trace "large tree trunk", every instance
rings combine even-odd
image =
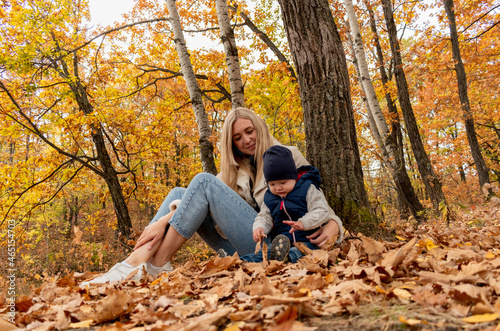
[[[399,101],[403,115],[406,127],[414,155],[427,192],[430,198],[435,210],[439,210],[439,206],[441,202],[445,201],[445,197],[442,189],[442,185],[439,179],[434,172],[431,163],[425,150],[411,104],[406,78],[403,67],[396,27],[393,16],[391,0],[382,0],[384,10],[384,14],[388,31],[392,55],[394,62],[394,73],[396,80]]]
[[[452,50],[457,78],[459,97],[462,107],[465,126],[467,136],[472,155],[476,165],[479,179],[480,189],[484,186],[483,185],[490,182],[489,171],[487,167],[482,154],[480,148],[475,130],[473,115],[470,106],[467,87],[467,79],[463,62],[462,61],[459,45],[458,35],[456,27],[456,23],[453,0],[443,0],[446,12],[449,20],[449,24],[452,47]]]
[[[216,8],[220,31],[220,35],[224,48],[226,56],[226,62],[228,69],[228,74],[231,92],[231,96],[232,108],[244,107],[244,96],[243,85],[241,77],[241,71],[239,61],[238,52],[234,36],[234,32],[231,26],[228,10],[227,0],[215,0]]]
[[[357,141],[350,91],[347,65],[343,48],[337,28],[327,0],[279,0],[283,19],[297,73],[304,116],[305,131],[307,144],[307,157],[312,164],[319,168],[322,178],[322,185],[325,193],[335,211],[345,218],[351,216],[345,215],[346,208],[359,207],[369,207],[368,199],[363,180],[363,176]]]
[[[388,126],[382,111],[370,76],[359,25],[356,17],[352,0],[344,0],[345,5],[351,31],[354,38],[350,38],[356,59],[356,68],[358,72],[359,81],[366,96],[366,101],[369,118],[374,118],[370,122],[370,126],[378,146],[381,151],[384,162],[388,168],[395,185],[400,200],[405,201],[411,212],[414,217],[419,220],[424,209],[419,200],[414,190],[406,171],[402,166],[396,142],[390,139],[390,135]]]
[[[170,16],[175,42],[175,47],[179,57],[182,73],[187,85],[200,136],[199,140],[200,144],[200,152],[203,171],[217,175],[217,171],[214,159],[214,147],[210,138],[212,133],[203,102],[202,95],[193,70],[182,29],[179,14],[174,0],[166,0],[167,6]]]

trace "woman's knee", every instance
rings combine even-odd
[[[178,187],[174,187],[169,193],[167,196],[171,200],[181,199],[185,192],[186,188]]]
[[[217,177],[210,173],[202,172],[203,173],[199,173],[192,179],[191,183],[203,182],[213,180]]]

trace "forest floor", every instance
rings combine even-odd
[[[260,263],[244,263],[237,256],[217,257],[199,239],[190,241],[173,262],[175,271],[156,278],[146,275],[141,280],[91,286],[82,290],[78,285],[83,281],[95,277],[96,273],[74,273],[46,276],[29,293],[18,296],[15,315],[10,315],[5,292],[0,295],[0,330],[24,329],[29,330],[208,330],[355,330],[500,330],[500,199],[495,198],[487,204],[445,214],[452,219],[431,219],[417,226],[408,222],[382,225],[393,234],[393,240],[374,239],[361,233],[349,234],[342,244],[320,250],[312,251],[302,248],[307,255],[296,264],[268,261]]]

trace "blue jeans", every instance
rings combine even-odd
[[[236,251],[241,256],[255,251],[255,243],[252,237],[253,223],[257,213],[246,201],[219,179],[210,173],[200,173],[193,178],[187,188],[175,188],[168,194],[151,223],[155,222],[161,217],[169,213],[169,204],[176,199],[182,199],[168,224],[185,238],[189,239],[196,231],[213,250],[223,249],[232,256]],[[215,228],[216,224],[228,239],[223,238]]]
[[[262,250],[260,250],[260,251],[256,253],[252,253],[242,256],[241,255],[241,260],[248,262],[261,262],[263,261]],[[290,249],[288,257],[288,261],[292,263],[297,263],[299,259],[303,256],[302,252],[297,248],[293,245]],[[310,242],[304,242],[308,248],[313,249],[318,249],[320,248],[316,245],[315,245]],[[271,246],[268,246],[268,251],[267,256],[269,257],[271,253]]]

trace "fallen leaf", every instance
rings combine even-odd
[[[468,317],[462,319],[464,322],[473,324],[478,323],[490,322],[494,321],[500,317],[497,313],[489,313],[487,314],[475,315]]]

